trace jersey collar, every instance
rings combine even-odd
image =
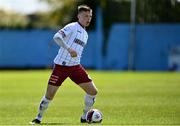
[[[78,21],[78,24],[84,29],[86,28]]]

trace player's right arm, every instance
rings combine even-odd
[[[65,43],[62,35],[58,32],[58,33],[55,34],[53,38],[56,43],[60,46],[68,50],[70,47]]]
[[[77,52],[73,49],[69,47],[70,46],[66,44],[64,40],[64,38],[72,32],[72,30],[70,26],[67,26],[57,32],[54,36],[53,38],[56,43],[60,46],[64,48],[70,53],[71,57],[77,57]]]

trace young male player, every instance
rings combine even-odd
[[[90,24],[92,17],[92,9],[86,5],[82,5],[78,6],[78,15],[77,13],[78,21],[74,22],[67,25],[56,33],[53,38],[56,43],[60,46],[59,52],[58,53],[54,60],[54,67],[48,83],[47,90],[40,102],[39,109],[38,113],[35,119],[30,122],[30,124],[40,124],[42,120],[43,114],[48,107],[49,104],[53,99],[56,93],[56,92],[66,78],[68,77],[86,92],[86,94],[84,98],[84,104],[85,104],[82,115],[80,119],[81,123],[86,122],[85,117],[86,114],[89,109],[93,106],[97,92],[97,89],[93,82],[85,70],[80,64],[80,61],[83,50],[86,44],[88,39],[88,35],[85,29]]]

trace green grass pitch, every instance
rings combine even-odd
[[[129,72],[95,71],[88,71],[97,86],[99,91],[94,107],[102,111],[103,115],[103,119],[102,123],[96,125],[147,125],[180,125],[180,73],[174,72]],[[35,117],[40,100],[46,89],[48,79],[51,72],[50,70],[29,70],[25,71],[0,71],[0,125],[27,125]],[[42,125],[90,125],[88,124],[82,124],[78,122],[82,111],[83,105],[84,92],[68,78],[59,89],[54,99],[51,103],[47,112],[45,113]]]

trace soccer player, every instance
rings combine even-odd
[[[88,74],[80,63],[81,56],[88,39],[88,35],[85,28],[90,24],[92,17],[92,9],[86,5],[82,5],[78,6],[78,12],[77,16],[78,20],[79,21],[71,23],[67,25],[56,33],[53,38],[54,40],[60,47],[59,51],[57,55],[54,60],[54,67],[48,83],[47,90],[45,94],[42,98],[40,102],[38,113],[35,119],[30,122],[30,124],[40,124],[44,113],[47,109],[49,104],[53,99],[59,87],[67,77],[68,77],[86,92],[84,99],[84,105],[83,112],[80,118],[80,123],[85,123],[86,121],[85,116],[87,112],[87,111],[91,109],[94,103],[97,93],[97,89],[93,82],[89,76]]]

